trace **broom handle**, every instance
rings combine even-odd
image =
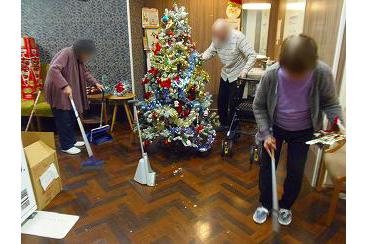
[[[140,127],[138,115],[137,111],[136,106],[137,105],[133,104],[134,115],[137,122],[137,128],[139,136],[141,150],[142,154],[142,156],[143,158],[145,154],[144,151],[142,139]]]
[[[272,217],[272,223],[273,231],[277,233],[279,232],[278,214],[279,208],[278,201],[277,188],[276,169],[274,153],[274,150],[272,150],[269,154],[271,159],[272,179],[272,198],[273,202]]]
[[[41,92],[41,90],[39,90],[36,97],[31,113],[28,121],[26,127],[25,131],[27,132],[29,128],[30,124],[34,114],[35,109],[39,99]]]
[[[105,108],[104,103],[104,90],[102,90],[102,98],[101,105],[100,120],[100,127],[102,126],[103,122],[103,118],[104,106]]]
[[[71,95],[70,94],[69,99],[70,99],[73,110],[77,119],[78,124],[83,138],[84,143],[85,143],[89,158],[93,156],[93,153],[91,147],[87,138],[86,135],[83,125],[79,116],[79,114],[77,110],[73,99]]]

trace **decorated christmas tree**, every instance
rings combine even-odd
[[[175,3],[172,10],[166,9],[161,21],[160,27],[155,35],[157,42],[153,45],[150,59],[152,67],[145,76],[142,81],[146,88],[144,99],[139,105],[139,119],[142,131],[142,137],[146,146],[153,142],[161,142],[165,144],[181,144],[187,147],[192,147],[201,152],[207,151],[211,146],[214,141],[216,134],[214,127],[218,125],[218,116],[214,113],[209,113],[209,107],[212,101],[210,93],[205,92],[205,85],[209,80],[209,76],[202,68],[202,62],[191,38],[191,28],[188,23],[188,17],[184,7],[178,7]]]

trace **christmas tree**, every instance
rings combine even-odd
[[[154,141],[166,144],[181,142],[182,145],[194,148],[202,152],[207,151],[211,146],[214,141],[216,134],[214,127],[218,125],[218,116],[214,113],[209,113],[209,107],[212,101],[210,93],[205,92],[205,85],[209,80],[209,76],[202,68],[202,62],[191,38],[191,28],[188,23],[188,17],[184,7],[178,7],[175,3],[172,10],[166,9],[164,15],[161,20],[160,27],[155,37],[157,41],[152,48],[152,52],[150,56],[151,68],[145,76],[142,81],[146,88],[144,99],[139,105],[139,121],[141,125],[142,135],[145,145],[148,145]]]

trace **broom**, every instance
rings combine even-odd
[[[26,126],[25,131],[27,132],[31,123],[32,117],[33,119],[34,112],[40,96],[41,92],[41,90],[38,91],[35,101],[34,102],[34,103],[29,119]]]
[[[274,243],[281,243],[280,232],[280,228],[278,220],[279,205],[278,202],[277,185],[276,170],[276,166],[274,154],[274,150],[270,151],[272,152],[268,152],[271,159],[271,163],[272,183],[272,198],[273,202],[272,213],[272,228],[275,236]]]
[[[87,150],[88,155],[88,159],[85,161],[81,162],[81,166],[83,167],[94,166],[99,166],[103,164],[105,162],[102,160],[96,159],[93,154],[92,150],[86,135],[85,131],[74,102],[72,97],[70,94],[69,99],[70,99],[73,110],[77,119],[78,124]]]

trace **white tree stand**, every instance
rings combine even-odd
[[[148,159],[148,155],[144,151],[142,140],[140,127],[138,117],[136,106],[136,100],[133,100],[128,102],[133,104],[134,114],[135,119],[137,122],[137,126],[139,137],[142,154],[142,158],[140,159],[135,173],[134,180],[139,183],[145,185],[151,186],[155,186],[156,172],[153,171],[151,167]]]

